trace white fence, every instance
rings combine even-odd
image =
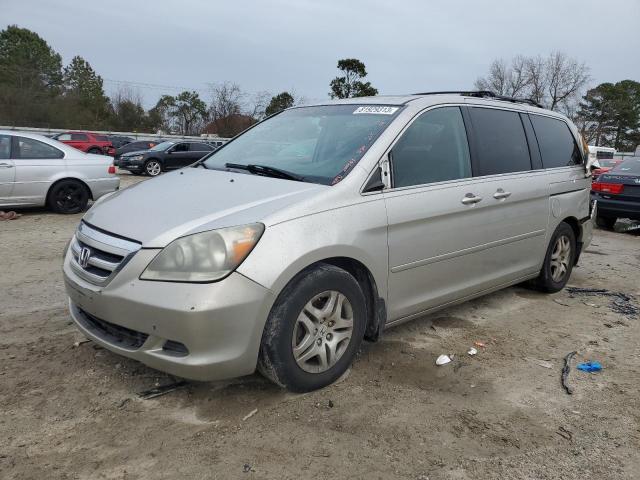
[[[133,132],[100,131],[82,130],[94,134],[105,135],[124,136],[133,138],[137,140],[152,140],[156,139],[179,140],[207,140],[228,141],[229,139],[215,135],[203,134],[199,136],[189,136],[162,134],[157,134]],[[33,133],[48,136],[50,136],[74,130],[68,129],[36,128],[32,127],[0,126],[0,130],[4,130],[29,133]]]

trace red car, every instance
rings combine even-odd
[[[87,153],[114,156],[115,154],[115,149],[106,135],[93,134],[93,133],[77,131],[72,131],[59,134],[52,138]]]
[[[597,159],[601,167],[596,169],[592,171],[592,177],[594,182],[601,174],[606,173],[616,166],[622,162],[622,159]]]

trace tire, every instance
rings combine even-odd
[[[93,147],[89,149],[87,153],[101,155],[103,154],[102,150],[96,147]]]
[[[51,209],[57,213],[66,214],[74,214],[79,213],[85,210],[87,206],[89,198],[89,192],[86,186],[82,183],[76,180],[68,179],[70,180],[63,180],[55,184],[48,193],[48,204]]]
[[[145,162],[144,167],[144,173],[152,177],[159,176],[162,172],[162,164],[158,160],[154,159],[150,159]]]
[[[576,240],[574,231],[569,224],[563,222],[559,224],[551,238],[540,274],[534,281],[534,286],[539,290],[549,293],[554,293],[559,291],[564,288],[570,277],[576,256]]]
[[[300,272],[281,292],[270,313],[263,333],[258,362],[258,370],[273,382],[293,392],[307,392],[327,386],[341,377],[351,364],[363,338],[366,326],[366,304],[365,297],[356,279],[343,269],[327,264],[320,264]]]
[[[597,215],[596,218],[596,222],[597,226],[603,229],[610,230],[612,230],[617,220],[617,218],[613,217],[608,217]]]

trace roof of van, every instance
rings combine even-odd
[[[328,101],[312,103],[312,105],[368,104],[383,105],[403,105],[412,102],[422,101],[425,105],[441,103],[456,103],[462,101],[470,103],[480,103],[490,105],[499,106],[534,112],[542,112],[560,117],[565,117],[561,113],[552,111],[542,107],[531,100],[501,96],[488,91],[462,91],[458,92],[431,92],[403,95],[383,95],[367,97],[356,97],[344,99],[326,100]]]

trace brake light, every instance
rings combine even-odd
[[[114,165],[110,165],[108,168],[108,174],[116,174],[116,167]]]
[[[592,185],[592,190],[595,191],[604,193],[619,194],[623,192],[624,186],[623,184],[618,184],[599,182],[594,182]]]

